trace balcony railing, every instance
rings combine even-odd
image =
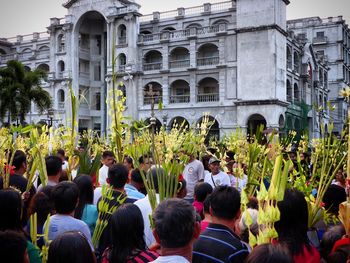
[[[170,68],[188,68],[190,65],[190,61],[189,59],[187,60],[180,60],[170,61],[169,64]]]
[[[212,102],[219,101],[219,93],[212,93],[210,94],[198,94],[197,97],[197,102]]]
[[[200,66],[215,65],[219,64],[219,58],[217,55],[216,57],[212,57],[200,58],[197,59],[197,65]]]
[[[144,105],[150,105],[152,103],[152,98],[150,97],[144,97]],[[162,96],[157,96],[153,98],[154,99],[154,103],[157,104],[162,101]]]
[[[162,69],[162,63],[160,62],[156,62],[154,63],[144,63],[143,66],[143,70],[146,71],[158,70]]]
[[[190,95],[170,95],[170,103],[189,103],[190,101]]]
[[[5,63],[10,60],[14,60],[15,58],[15,54],[3,54],[5,55],[0,55],[0,63]]]
[[[126,44],[126,36],[121,36],[123,37],[118,37],[118,43],[119,45],[123,45]]]
[[[325,36],[321,37],[314,37],[313,40],[313,44],[319,44],[326,43],[328,42],[328,38]]]

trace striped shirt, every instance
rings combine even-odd
[[[197,241],[194,245],[193,252],[193,263],[216,263],[239,262],[244,262],[245,258],[248,256],[249,252],[248,246],[243,242],[240,239],[237,235],[224,225],[210,223],[206,230],[202,233]]]
[[[140,251],[134,255],[130,256],[127,260],[126,263],[146,263],[151,262],[158,258],[159,254],[153,251],[147,250],[145,251]],[[116,262],[110,262],[108,258],[109,258],[110,249],[106,249],[102,257],[102,259],[101,263],[118,263]]]

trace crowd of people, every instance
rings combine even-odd
[[[47,255],[47,263],[93,262],[112,263],[171,262],[182,263],[223,262],[272,263],[309,262],[350,263],[350,240],[341,224],[326,227],[324,232],[319,237],[319,244],[310,241],[308,233],[308,209],[304,194],[296,189],[287,189],[283,200],[277,203],[280,213],[280,218],[274,226],[279,236],[272,243],[251,247],[249,243],[249,235],[258,235],[259,204],[254,197],[250,197],[247,207],[251,224],[247,227],[247,215],[242,213],[241,192],[247,183],[247,176],[236,177],[233,173],[235,166],[234,153],[226,152],[225,173],[222,162],[213,155],[206,155],[200,160],[191,154],[179,181],[177,195],[160,202],[153,212],[144,183],[142,173],[147,174],[153,181],[157,201],[159,202],[158,185],[159,174],[166,172],[159,166],[153,165],[151,156],[141,156],[138,161],[139,167],[135,170],[133,158],[125,156],[123,163],[116,163],[114,153],[106,150],[102,156],[102,163],[96,183],[90,175],[80,174],[71,181],[67,180],[65,170],[68,166],[63,149],[45,159],[48,179],[46,186],[38,182],[27,191],[28,182],[24,175],[27,169],[27,158],[24,152],[17,150],[14,155],[12,163],[14,169],[10,176],[9,188],[3,189],[3,178],[0,177],[0,262],[27,263],[42,262],[43,248],[47,246],[44,235],[47,231],[50,242]],[[104,185],[108,185],[113,191],[107,203],[110,208],[120,202],[119,206],[110,217],[97,245],[93,245],[92,238],[102,205]],[[340,170],[325,197],[326,204],[333,213],[337,213],[337,205],[346,198],[344,172]],[[37,215],[36,230],[39,240],[31,240],[31,232],[30,215]]]

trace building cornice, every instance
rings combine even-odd
[[[274,25],[266,25],[255,27],[248,27],[236,29],[236,33],[242,33],[253,32],[260,31],[273,30],[271,29],[279,31],[281,34],[287,37],[288,37],[288,35],[287,31],[283,29],[279,26],[276,24],[272,24]]]
[[[290,103],[286,102],[287,101],[282,101],[278,99],[270,99],[268,100],[239,100],[235,102],[235,105],[240,106],[250,106],[267,105],[278,105],[283,107],[287,107]]]

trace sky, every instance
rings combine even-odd
[[[20,34],[22,35],[45,31],[50,22],[50,17],[64,17],[67,10],[61,5],[68,0],[0,0],[0,37],[12,37]],[[291,2],[287,8],[287,18],[291,19],[314,16],[326,17],[343,15],[349,25],[350,21],[350,0],[289,0]],[[221,2],[225,0],[148,0],[135,0],[142,6],[140,10],[142,14],[148,14],[154,11],[162,11],[173,10],[179,7],[188,7],[197,6],[207,2]]]

